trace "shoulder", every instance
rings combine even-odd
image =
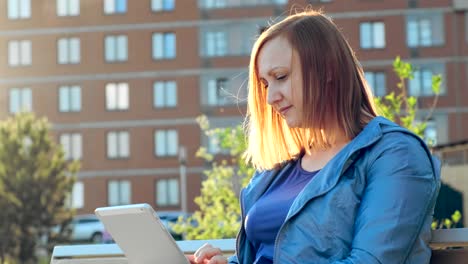
[[[369,165],[375,169],[384,169],[398,171],[407,174],[416,174],[427,173],[431,174],[436,171],[433,162],[433,158],[428,148],[422,139],[410,132],[405,130],[397,130],[383,133],[381,138],[372,146],[368,153]]]
[[[363,131],[364,139],[375,141],[368,148],[374,156],[398,150],[404,151],[407,155],[416,155],[416,157],[430,157],[431,155],[429,149],[424,141],[420,137],[409,130],[389,120],[382,117],[375,117]]]

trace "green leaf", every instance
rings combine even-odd
[[[433,75],[432,78],[432,90],[435,95],[436,95],[440,94],[440,89],[442,81],[442,77],[439,73],[438,75]]]
[[[461,211],[456,210],[452,215],[451,218],[453,222],[454,223],[456,224],[457,223],[461,220],[462,216],[463,215],[459,212]]]

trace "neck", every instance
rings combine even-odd
[[[301,160],[301,165],[304,170],[309,171],[314,171],[322,169],[331,159],[336,156],[336,155],[350,140],[346,138],[336,138],[329,148],[325,149],[318,150],[314,149],[309,149],[305,153]]]

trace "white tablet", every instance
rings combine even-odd
[[[153,209],[149,204],[134,204],[132,205],[119,206],[96,208],[95,213],[102,222],[109,233],[125,254],[130,264],[151,264],[160,263],[183,264],[188,264],[188,261],[169,232],[166,229]]]

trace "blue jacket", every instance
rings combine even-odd
[[[274,257],[274,263],[282,264],[293,263],[307,263],[320,264],[324,263],[343,264],[429,263],[431,251],[428,245],[431,238],[431,225],[434,207],[440,185],[440,163],[432,157],[426,145],[418,136],[382,117],[376,117],[319,172],[295,199],[276,238]],[[241,192],[242,226],[237,238],[236,255],[229,259],[229,263],[252,264],[255,259],[255,252],[246,239],[244,224],[245,214],[279,174],[288,173],[297,161],[290,161],[279,169],[255,173],[248,186]]]

